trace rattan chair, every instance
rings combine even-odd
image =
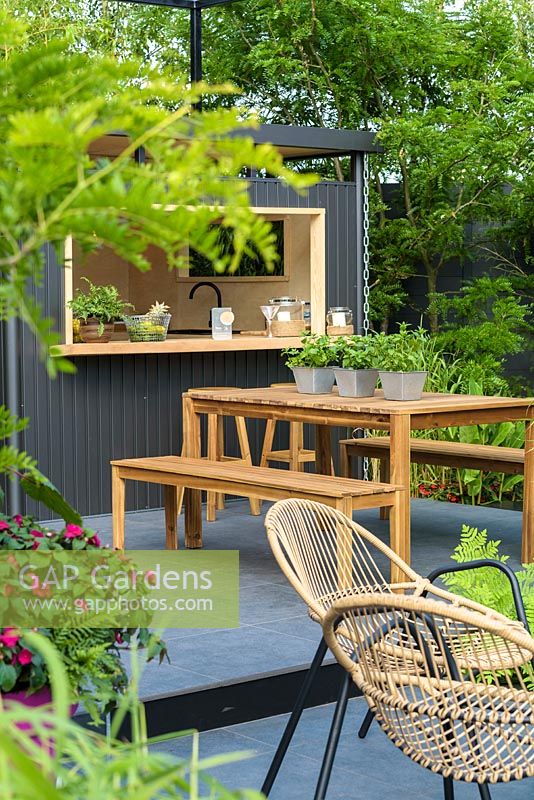
[[[343,598],[372,593],[408,593],[415,596],[424,596],[428,593],[457,607],[475,611],[506,627],[524,632],[528,625],[517,579],[510,568],[499,562],[482,560],[461,564],[452,564],[436,569],[426,578],[419,575],[392,550],[374,535],[339,512],[321,504],[299,499],[287,499],[276,503],[267,514],[265,523],[270,546],[281,569],[308,607],[311,618],[321,624],[329,609]],[[433,581],[444,573],[483,567],[500,569],[509,579],[519,621],[512,621],[492,610],[433,585]],[[262,787],[264,794],[268,796],[299,721],[309,691],[328,649],[323,637],[306,676]],[[341,685],[314,799],[322,800],[325,796],[348,698],[350,680],[348,674]],[[403,583],[391,584],[385,575],[391,564],[395,564],[407,578]],[[490,669],[493,664],[493,652],[480,642],[480,647],[473,652],[473,659],[485,658]],[[364,738],[373,718],[373,710],[369,709],[359,731],[360,738]]]
[[[324,638],[340,664],[345,668],[364,695],[382,728],[395,745],[415,762],[443,776],[445,800],[454,799],[453,781],[477,782],[482,800],[491,800],[488,785],[534,776],[534,690],[534,670],[530,661],[534,656],[534,639],[525,631],[475,610],[421,597],[386,594],[370,594],[338,600],[323,620]]]

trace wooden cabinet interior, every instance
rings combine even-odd
[[[244,277],[221,276],[205,278],[194,278],[181,271],[169,270],[164,253],[153,246],[147,252],[152,267],[150,271],[142,273],[105,247],[88,255],[83,255],[72,239],[66,239],[64,256],[65,264],[65,302],[70,299],[77,288],[84,288],[83,275],[97,284],[114,284],[119,290],[123,299],[133,304],[137,313],[145,313],[155,300],[167,303],[172,315],[171,329],[207,329],[211,307],[217,303],[214,293],[209,287],[199,289],[192,301],[188,299],[192,284],[209,279],[221,289],[223,305],[232,307],[235,314],[235,330],[260,330],[264,328],[264,320],[259,307],[274,296],[288,295],[310,300],[312,330],[323,333],[325,317],[325,209],[293,208],[257,208],[253,210],[269,219],[284,220],[284,276]],[[72,344],[72,313],[65,308],[65,344]]]

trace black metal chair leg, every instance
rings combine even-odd
[[[328,786],[341,731],[346,711],[351,683],[351,676],[347,672],[343,677],[335,708],[324,756],[314,797],[314,800],[324,800]]]
[[[327,646],[323,637],[320,642],[312,662],[299,692],[294,706],[276,751],[261,789],[262,792],[267,798],[275,780],[295,731],[303,711],[306,698],[308,694],[318,670],[324,659],[327,650]]]
[[[371,724],[375,716],[375,712],[369,708],[366,713],[365,717],[360,727],[358,733],[358,737],[363,740],[367,734]]]
[[[444,796],[445,800],[454,800],[454,792],[453,781],[451,777],[444,777],[443,780],[444,792]]]
[[[491,800],[491,796],[488,785],[486,784],[478,784],[479,791],[481,799],[482,800]]]

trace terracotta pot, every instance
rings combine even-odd
[[[104,329],[102,335],[99,335],[99,321],[90,317],[86,323],[80,321],[80,326],[79,335],[83,342],[88,343],[104,343],[109,342],[114,331],[114,323],[104,323]]]

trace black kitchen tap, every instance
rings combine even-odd
[[[198,289],[203,286],[207,286],[212,288],[216,294],[217,300],[217,307],[220,308],[222,307],[222,295],[220,290],[218,286],[212,282],[208,281],[200,281],[193,286],[190,291],[189,295],[189,299],[192,300],[197,290]],[[208,325],[210,329],[212,326],[211,313]]]

